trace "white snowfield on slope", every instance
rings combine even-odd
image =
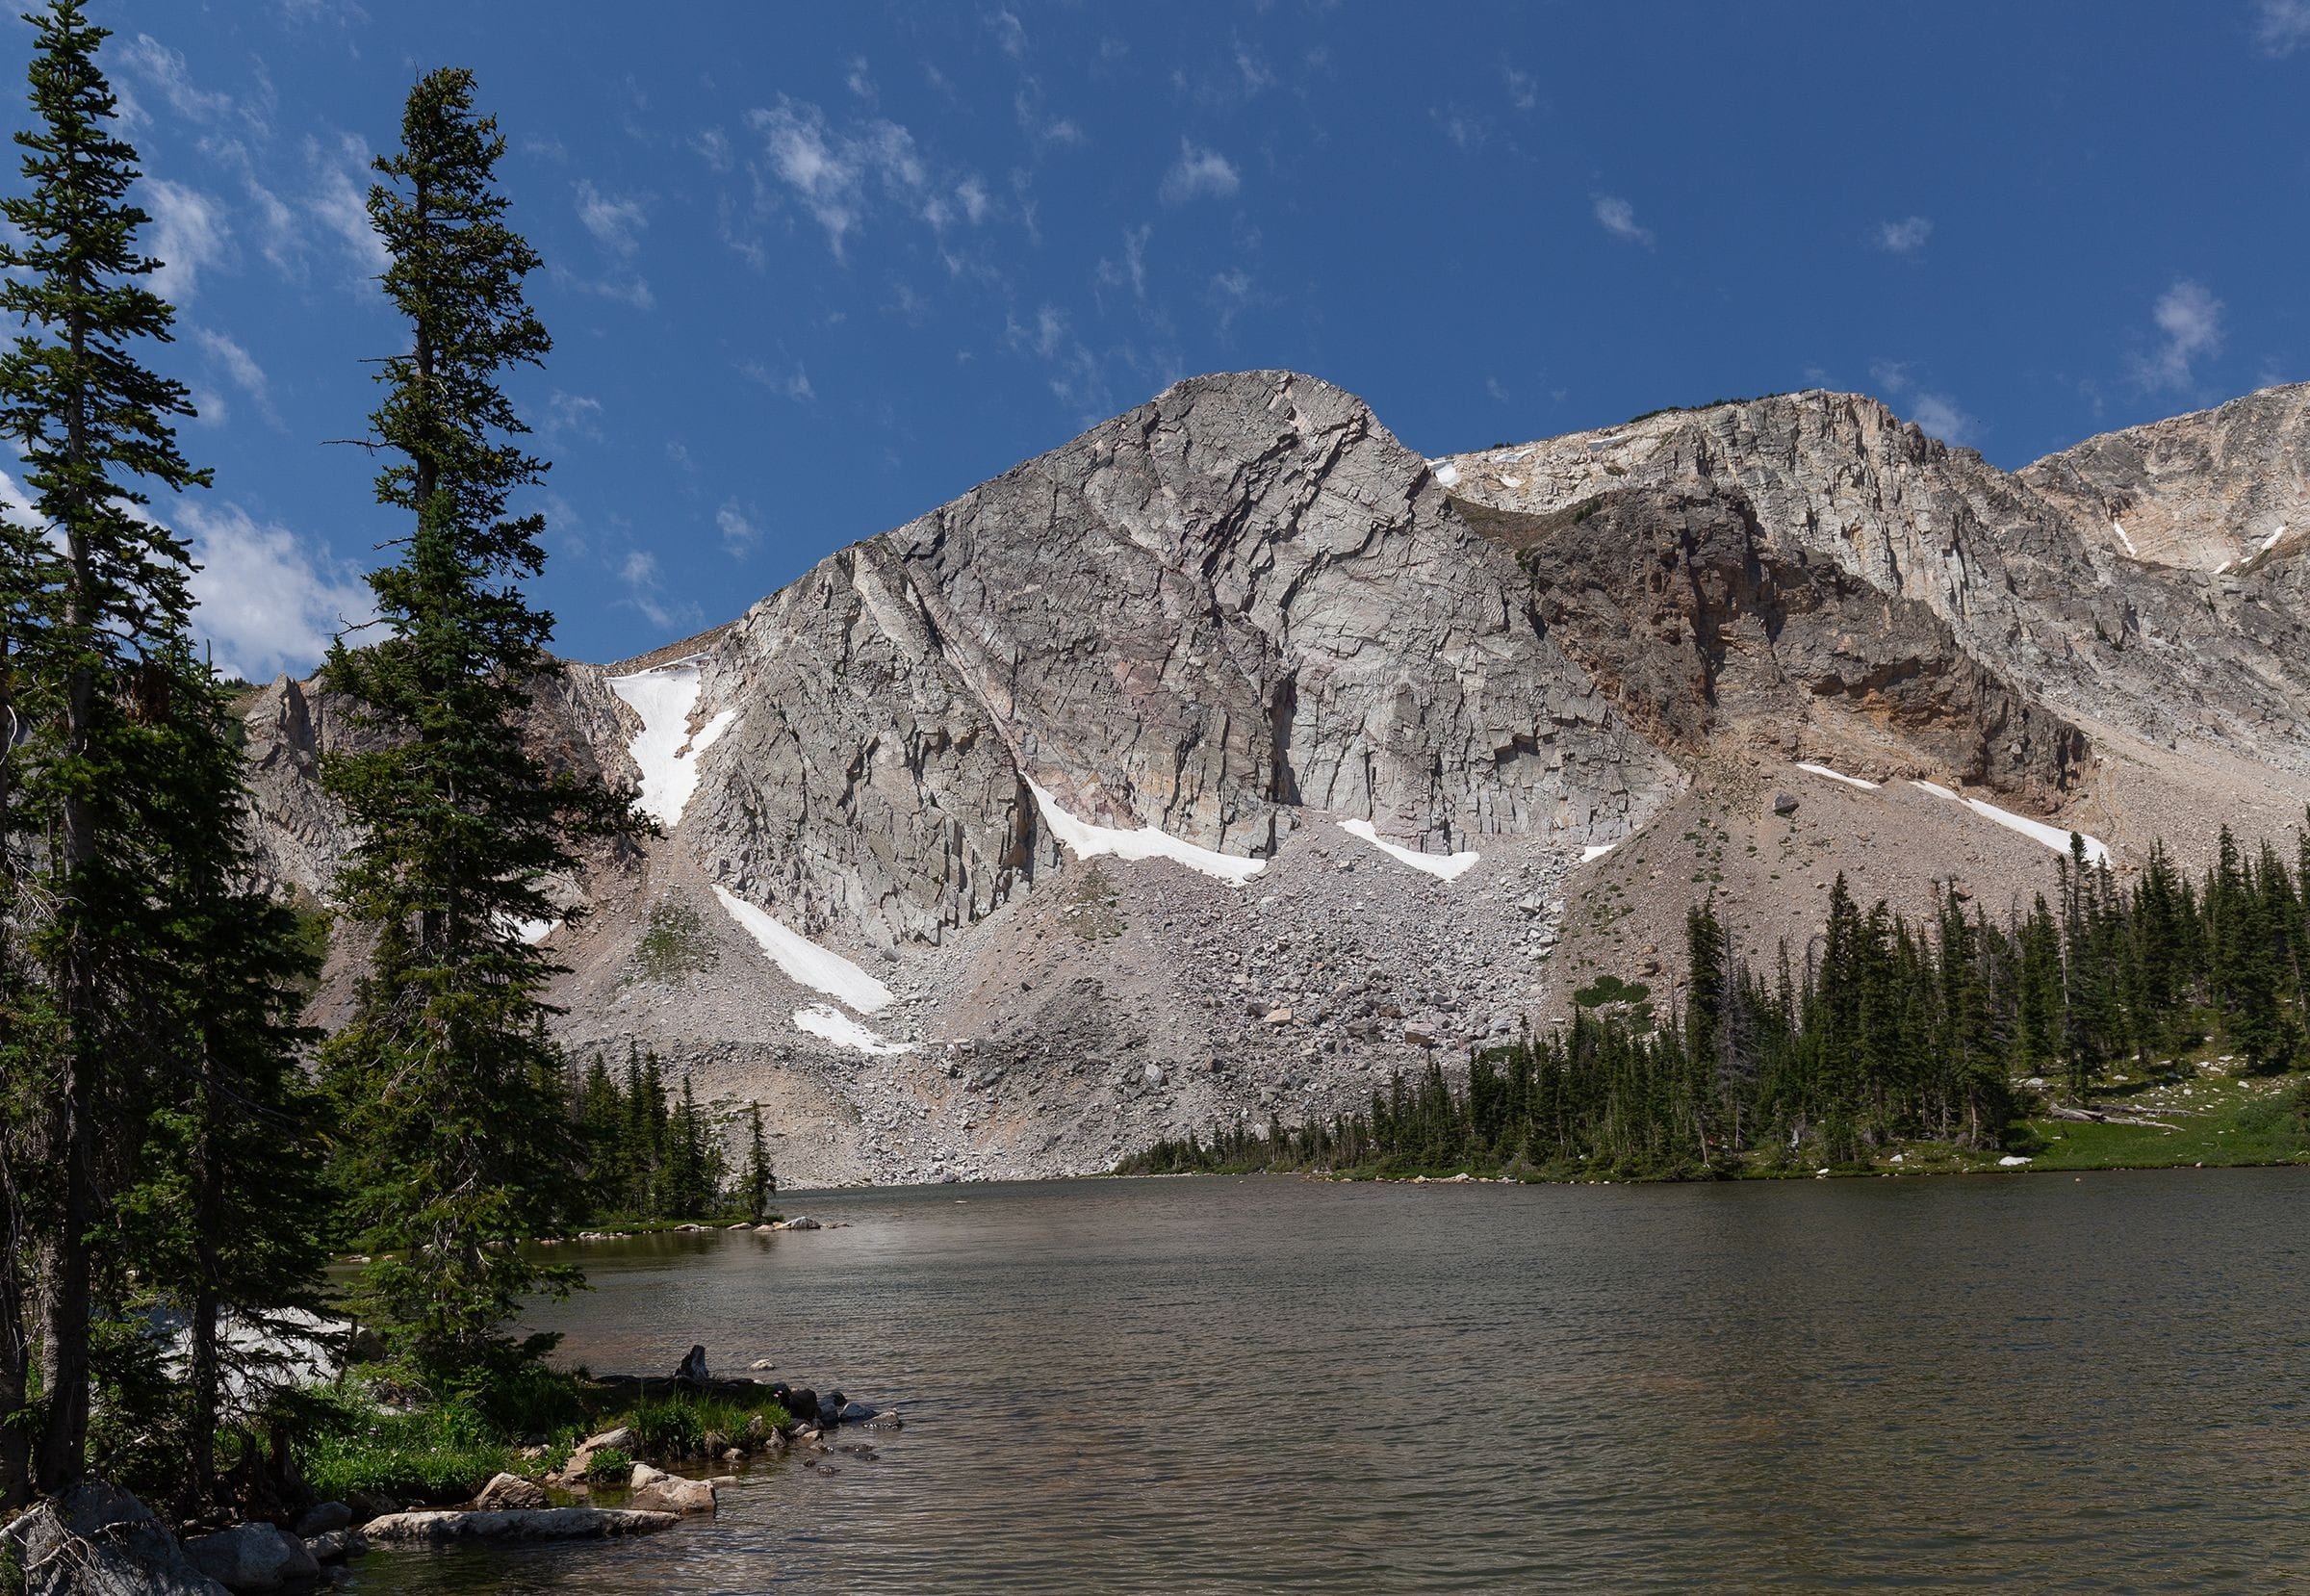
[[[1963,804],[1980,815],[2066,855],[2070,849],[2071,831],[2026,817],[1976,799],[1967,797],[1937,784],[1921,780],[1911,783],[1913,786],[1938,797]],[[2109,848],[2097,838],[2080,833],[2087,862],[2097,865],[2108,864],[2111,857]]]
[[[795,1012],[791,1020],[798,1029],[848,1049],[874,1056],[892,1056],[916,1050],[917,1043],[887,1039],[829,1005],[815,1004]]]
[[[1437,855],[1420,852],[1381,838],[1371,821],[1349,818],[1340,823],[1343,830],[1375,846],[1405,864],[1446,881],[1453,880],[1479,862],[1481,855],[1474,851],[1457,852],[1448,855]]]
[[[1050,792],[1029,779],[1029,785],[1044,821],[1064,847],[1080,857],[1111,856],[1129,861],[1166,857],[1210,876],[1240,884],[1261,873],[1267,861],[1228,855],[1185,842],[1154,827],[1125,829],[1101,826],[1081,820],[1066,812]]]
[[[740,899],[717,882],[712,888],[730,917],[755,940],[768,958],[793,982],[823,993],[860,1013],[874,1013],[891,1004],[895,997],[885,985],[844,956],[813,943],[760,908]]]
[[[644,727],[628,747],[641,777],[641,793],[637,807],[668,830],[678,823],[700,780],[696,761],[736,720],[735,710],[722,709],[693,736],[689,729],[700,692],[701,670],[695,658],[606,680],[608,687],[639,715]]]

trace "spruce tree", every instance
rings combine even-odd
[[[778,1191],[775,1171],[767,1147],[759,1102],[750,1104],[748,1153],[741,1184],[748,1219],[758,1225],[767,1217],[770,1200]]]
[[[138,249],[137,231],[149,219],[126,197],[140,174],[135,149],[116,135],[117,104],[94,58],[106,31],[88,22],[79,0],[56,0],[37,14],[29,77],[35,125],[15,135],[27,192],[0,201],[14,237],[0,245],[0,305],[21,329],[0,361],[0,431],[19,451],[38,539],[9,533],[0,600],[8,608],[9,823],[30,820],[51,839],[17,953],[43,988],[40,1047],[11,1055],[10,1096],[38,1104],[38,1167],[15,1167],[19,1227],[37,1244],[44,1409],[35,1461],[41,1489],[62,1490],[86,1469],[96,1302],[92,1248],[111,1197],[102,1159],[118,1151],[143,1104],[141,1076],[152,1064],[146,1002],[152,933],[149,812],[167,742],[141,712],[166,673],[154,659],[184,632],[190,605],[187,545],[141,510],[154,484],[175,492],[209,480],[178,451],[173,422],[192,413],[185,387],[141,365],[139,346],[168,340],[173,311],[141,281],[161,265]],[[0,1396],[21,1406],[20,1381],[11,1377]],[[0,1462],[0,1489],[18,1472]]]
[[[518,934],[521,923],[571,914],[548,898],[549,878],[575,869],[577,841],[633,833],[629,794],[605,792],[543,762],[521,734],[533,681],[550,669],[551,616],[530,604],[522,585],[543,569],[542,517],[510,511],[513,493],[541,480],[546,464],[524,448],[525,426],[500,384],[508,369],[541,365],[551,342],[523,294],[538,255],[508,224],[494,170],[506,146],[492,118],[475,115],[472,73],[444,67],[423,77],[407,96],[398,152],[378,159],[367,209],[390,260],[382,287],[408,328],[409,347],[382,361],[370,447],[388,458],[375,482],[377,501],[407,518],[398,560],[370,577],[386,636],[370,648],[332,647],[323,681],[355,708],[362,748],[324,760],[322,784],[345,807],[359,837],[338,883],[347,913],[372,936],[372,954],[349,1022],[323,1051],[323,1070],[342,1107],[346,1185],[376,1259],[363,1284],[372,1319],[423,1373],[457,1379],[503,1365],[515,1350],[499,1329],[528,1292],[568,1289],[574,1274],[535,1264],[519,1243],[561,1226],[578,1202],[576,1141],[558,1091],[559,1058],[540,1028],[552,965]]]

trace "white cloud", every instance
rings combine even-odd
[[[189,535],[199,569],[192,579],[194,634],[212,645],[218,669],[244,680],[266,681],[285,671],[303,675],[317,665],[341,626],[374,614],[370,590],[326,554],[308,550],[287,527],[256,521],[237,505],[187,502],[178,509],[183,530]]]
[[[221,203],[212,196],[165,179],[145,178],[141,198],[154,224],[149,252],[164,263],[152,279],[153,291],[179,304],[192,299],[200,270],[226,258],[231,231]]]
[[[1540,102],[1533,75],[1504,63],[1502,67],[1512,108],[1526,113],[1536,108]]]
[[[243,392],[251,399],[268,421],[276,425],[281,424],[270,400],[268,374],[246,349],[227,334],[210,328],[199,328],[193,332],[194,341]]]
[[[633,550],[628,553],[617,573],[628,590],[627,602],[639,611],[650,624],[663,631],[694,627],[701,614],[697,606],[691,604],[670,605],[663,598],[662,581],[655,557],[647,551]]]
[[[733,556],[743,557],[760,538],[761,529],[735,500],[725,501],[715,513],[715,523],[727,549]]]
[[[1485,382],[1485,390],[1488,396],[1499,402],[1506,403],[1511,397],[1507,389],[1501,382],[1496,375],[1487,375]]]
[[[1873,246],[1887,253],[1908,256],[1916,254],[1924,248],[1934,229],[1934,223],[1930,219],[1919,216],[1912,216],[1904,219],[1880,222],[1870,235]]]
[[[1455,145],[1464,151],[1481,147],[1487,136],[1482,120],[1455,107],[1431,108],[1430,116]]]
[[[1602,194],[1595,199],[1593,209],[1597,221],[1613,237],[1650,246],[1655,243],[1655,235],[1651,230],[1638,224],[1631,203],[1623,197]]]
[[[1151,224],[1143,224],[1136,229],[1126,229],[1123,234],[1123,258],[1120,263],[1102,257],[1096,270],[1098,280],[1104,285],[1116,286],[1128,284],[1135,299],[1144,300],[1146,292],[1146,248],[1152,233]]]
[[[2274,59],[2283,59],[2310,43],[2310,0],[2260,0],[2256,35],[2257,45],[2264,54]]]
[[[968,220],[975,225],[983,221],[989,210],[991,201],[988,191],[980,179],[973,175],[966,177],[955,186],[954,194],[960,202]]]
[[[711,170],[724,173],[732,168],[732,158],[728,136],[718,128],[707,128],[700,131],[692,140],[692,147],[697,150]]]
[[[748,123],[763,136],[772,172],[792,191],[826,232],[834,256],[843,258],[846,240],[864,219],[876,190],[902,194],[917,207],[929,176],[911,134],[901,125],[878,117],[848,133],[835,133],[818,106],[781,95],[777,107],[750,112]]]
[[[236,108],[233,96],[222,91],[203,90],[193,82],[185,56],[143,33],[115,45],[115,52],[130,73],[154,89],[182,118],[213,125],[233,117]],[[262,116],[244,107],[239,115],[261,132],[265,124]]]
[[[388,253],[371,222],[367,208],[369,156],[360,140],[349,134],[340,136],[333,150],[313,138],[306,141],[307,162],[314,174],[314,184],[305,207],[327,231],[336,235],[366,279],[380,275],[389,264]]]
[[[1006,8],[999,8],[987,15],[985,20],[998,46],[1004,53],[1015,59],[1023,57],[1026,47],[1026,39],[1023,26],[1015,13]]]
[[[1164,176],[1158,193],[1164,203],[1175,205],[1202,197],[1224,198],[1234,195],[1241,186],[1239,169],[1222,154],[1182,140],[1180,158]]]
[[[777,394],[798,402],[808,402],[815,399],[814,388],[803,364],[798,361],[790,372],[774,370],[757,360],[749,359],[738,364],[741,374]]]
[[[846,86],[852,93],[871,108],[878,103],[879,91],[870,74],[868,61],[863,55],[852,57],[845,79]]]
[[[1209,296],[1218,312],[1218,332],[1223,338],[1231,331],[1233,321],[1241,311],[1253,301],[1255,285],[1249,274],[1240,267],[1225,272],[1213,275],[1209,285]]]
[[[648,225],[647,212],[640,200],[603,193],[591,180],[580,180],[576,187],[576,209],[581,222],[601,245],[621,257],[629,258],[638,250],[640,234]]]
[[[1945,393],[1919,388],[1914,379],[1912,363],[1878,360],[1869,367],[1871,377],[1888,397],[1900,398],[1911,421],[1925,432],[1954,446],[1970,447],[1977,443],[1983,425]]]
[[[549,397],[543,429],[550,438],[565,440],[575,437],[597,441],[601,438],[599,424],[603,406],[598,399],[554,389]]]
[[[2184,390],[2194,383],[2194,362],[2218,354],[2223,345],[2223,303],[2202,285],[2188,279],[2176,280],[2155,302],[2152,316],[2163,341],[2148,357],[2137,356],[2133,363],[2136,381],[2143,388]]]

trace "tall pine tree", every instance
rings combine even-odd
[[[560,1059],[539,1025],[552,965],[517,929],[565,913],[548,898],[549,878],[576,867],[575,842],[634,831],[629,799],[550,768],[525,745],[521,725],[534,680],[550,669],[551,616],[529,604],[522,584],[542,570],[541,517],[512,513],[511,496],[541,479],[546,464],[523,447],[527,430],[500,385],[508,369],[541,364],[551,346],[522,289],[539,257],[507,222],[494,169],[506,145],[493,119],[475,115],[473,75],[449,67],[425,75],[407,96],[400,151],[378,160],[368,211],[390,259],[383,290],[409,328],[409,347],[382,362],[371,447],[387,454],[375,497],[409,519],[398,560],[370,577],[387,636],[368,649],[332,648],[324,681],[357,708],[365,748],[324,761],[323,784],[346,807],[361,837],[339,880],[346,910],[374,940],[352,1018],[323,1051],[323,1070],[342,1107],[346,1182],[377,1258],[364,1281],[368,1311],[420,1372],[453,1379],[481,1374],[516,1351],[500,1328],[529,1291],[572,1284],[570,1272],[541,1268],[517,1244],[560,1226],[576,1200],[577,1146],[560,1092]]]
[[[117,103],[95,59],[106,31],[88,22],[79,0],[56,0],[37,14],[29,78],[35,125],[15,135],[27,192],[0,201],[14,237],[0,246],[0,307],[21,329],[0,361],[0,432],[18,449],[38,537],[8,534],[0,597],[8,611],[9,774],[2,784],[12,824],[29,821],[47,840],[36,903],[21,903],[21,971],[38,971],[40,1046],[10,1054],[9,1096],[37,1103],[38,1166],[12,1168],[18,1234],[36,1245],[43,1400],[35,1467],[40,1488],[58,1491],[82,1478],[87,1462],[96,1296],[93,1247],[113,1193],[106,1158],[119,1153],[141,1117],[151,1056],[153,816],[169,740],[147,711],[167,690],[161,656],[184,634],[190,604],[187,545],[141,510],[152,487],[180,490],[208,481],[177,450],[173,423],[192,413],[185,387],[141,365],[139,346],[167,341],[174,313],[142,280],[161,265],[139,250],[137,231],[149,219],[126,197],[140,174],[135,149],[116,135]],[[12,1370],[0,1396],[21,1407],[23,1380]],[[20,1465],[0,1460],[0,1489],[13,1489]]]

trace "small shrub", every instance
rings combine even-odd
[[[669,985],[680,985],[693,975],[705,972],[718,963],[720,949],[708,934],[697,910],[687,903],[662,902],[652,909],[649,927],[638,942],[635,957],[644,978]]]
[[[596,1482],[612,1482],[623,1481],[630,1476],[634,1460],[626,1451],[613,1447],[606,1447],[595,1452],[588,1460],[586,1475],[588,1480]]]

